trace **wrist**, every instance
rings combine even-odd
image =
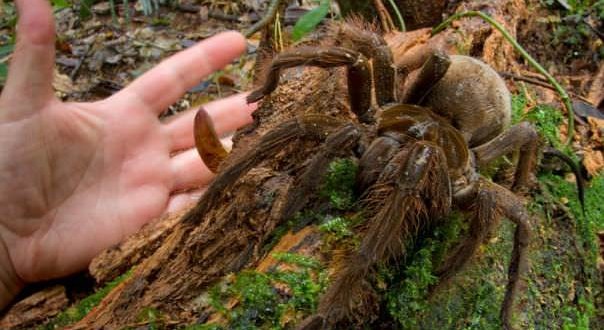
[[[24,286],[24,284],[15,271],[8,249],[4,241],[0,236],[0,311],[10,304]]]

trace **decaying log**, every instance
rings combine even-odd
[[[56,315],[67,307],[69,302],[66,294],[65,287],[61,285],[57,285],[38,292],[17,303],[4,315],[0,321],[0,329],[27,329],[39,324],[48,319]]]
[[[124,273],[134,266],[154,253],[186,212],[190,209],[190,207],[184,210],[158,218],[145,226],[126,241],[112,248],[108,249],[103,252],[93,260],[89,267],[90,274],[94,277],[98,284],[102,284]]]

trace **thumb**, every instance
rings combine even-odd
[[[54,97],[52,86],[55,52],[54,46],[55,38],[55,30],[52,9],[48,0],[15,0],[19,16],[17,28],[17,41],[10,65],[7,80],[3,91],[1,100],[2,104],[8,104],[2,115],[7,115],[15,119],[30,115],[38,110]]]

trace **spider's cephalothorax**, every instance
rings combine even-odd
[[[510,118],[509,93],[496,73],[485,64],[469,57],[429,54],[423,65],[401,90],[398,86],[391,54],[385,42],[379,35],[356,24],[344,24],[329,30],[336,41],[316,47],[306,46],[295,48],[277,55],[273,60],[263,85],[249,96],[248,102],[258,101],[278,87],[280,70],[302,65],[325,67],[346,66],[351,110],[358,120],[349,122],[319,114],[301,114],[283,122],[263,135],[256,146],[224,167],[201,201],[201,213],[214,206],[222,192],[229,188],[239,177],[264,160],[277,154],[288,144],[301,139],[310,139],[322,142],[322,146],[297,177],[297,188],[290,191],[277,216],[285,220],[302,209],[321,181],[331,160],[342,155],[359,157],[359,171],[357,182],[366,221],[360,232],[361,241],[358,248],[338,262],[327,290],[321,298],[317,312],[299,325],[300,329],[322,329],[351,318],[362,310],[368,294],[365,282],[377,263],[403,257],[407,243],[420,228],[434,224],[456,208],[470,213],[469,233],[444,261],[437,273],[442,283],[461,269],[488,235],[501,215],[517,224],[509,274],[509,281],[501,312],[503,327],[510,328],[514,301],[520,287],[520,279],[527,269],[527,250],[530,234],[530,218],[520,199],[509,190],[481,177],[475,169],[518,148],[520,152],[513,190],[526,185],[535,162],[538,135],[529,124],[523,123],[507,128]],[[204,160],[215,171],[225,155],[203,109],[196,119],[198,147]],[[372,137],[368,144],[359,149],[359,144],[367,140]]]

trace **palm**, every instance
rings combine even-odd
[[[48,109],[49,113],[71,112],[73,116],[49,117],[39,126],[69,127],[69,131],[54,130],[51,136],[43,136],[40,140],[53,141],[45,147],[48,153],[36,162],[51,170],[48,174],[41,170],[33,172],[53,179],[47,180],[33,176],[26,177],[30,182],[19,182],[23,186],[36,187],[36,191],[48,191],[44,203],[51,212],[46,212],[36,219],[33,228],[29,222],[27,230],[35,230],[34,234],[18,242],[13,259],[22,276],[29,281],[38,280],[57,272],[63,274],[84,267],[90,259],[102,249],[116,243],[150,219],[162,214],[166,209],[175,180],[170,170],[172,160],[170,156],[170,136],[152,113],[140,108],[132,108],[127,114],[118,106],[109,111],[98,106],[81,104],[63,105],[58,103],[55,107]],[[60,120],[70,120],[68,125]],[[27,235],[22,227],[17,229]],[[31,259],[34,254],[40,259]]]
[[[158,115],[206,75],[227,63],[244,49],[244,42],[239,34],[227,33],[185,51],[164,62],[119,93],[106,100],[93,103],[61,103],[53,97],[50,83],[52,76],[54,35],[44,29],[53,31],[48,3],[42,0],[22,8],[17,52],[14,56],[7,84],[0,99],[0,156],[10,155],[10,159],[0,157],[0,224],[8,230],[0,236],[6,245],[15,270],[23,281],[34,281],[64,275],[85,267],[92,257],[103,249],[115,244],[145,223],[178,204],[175,197],[179,191],[202,186],[211,180],[211,174],[203,165],[193,150],[186,150],[193,146],[192,113],[186,113],[168,122],[160,122]],[[245,107],[244,97],[238,96],[208,105],[218,131],[223,133],[235,129],[250,120],[250,108]]]

